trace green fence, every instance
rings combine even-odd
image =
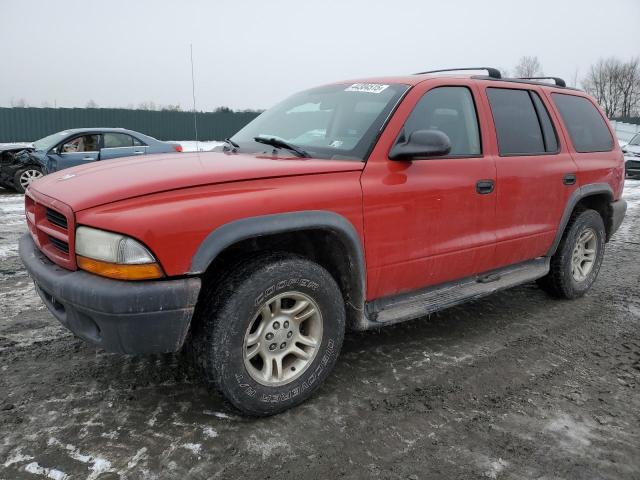
[[[86,127],[120,127],[138,131],[162,140],[195,140],[193,112],[155,111],[98,108],[94,109],[74,108],[0,108],[0,142],[33,141],[53,133],[67,129]],[[197,112],[198,136],[200,140],[221,140],[232,135],[259,114],[254,112],[224,112]]]

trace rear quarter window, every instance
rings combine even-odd
[[[611,151],[613,148],[613,139],[609,130],[602,116],[595,106],[587,98],[572,95],[553,93],[552,98],[561,116],[576,151],[582,153]]]

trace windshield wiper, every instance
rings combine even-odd
[[[279,148],[284,148],[289,150],[295,153],[299,157],[306,158],[310,158],[310,154],[301,148],[291,144],[281,139],[273,137],[268,137],[258,136],[254,137],[254,141]]]
[[[236,149],[240,148],[240,146],[235,142],[229,138],[225,138],[223,142],[231,146],[233,148],[229,149],[232,150],[235,154]]]

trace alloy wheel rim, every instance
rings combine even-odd
[[[598,245],[596,232],[592,229],[588,228],[581,233],[577,240],[572,254],[571,267],[571,272],[574,279],[578,282],[584,281],[589,275],[593,269],[595,263]]]
[[[245,367],[252,378],[259,383],[266,386],[279,386],[292,382],[306,371],[316,357],[322,340],[323,329],[322,315],[318,306],[312,298],[302,292],[292,291],[276,295],[263,302],[247,329],[244,337],[243,356]]]
[[[19,180],[22,187],[25,189],[35,180],[43,176],[42,172],[34,169],[32,170],[25,170],[21,175]]]

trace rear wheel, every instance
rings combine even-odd
[[[24,193],[29,185],[34,181],[40,178],[44,175],[41,168],[36,166],[29,166],[18,170],[14,176],[14,186],[16,190],[20,193]]]
[[[574,299],[582,296],[589,290],[597,277],[604,255],[606,233],[603,220],[598,212],[591,209],[574,212],[566,228],[562,239],[555,254],[551,259],[550,271],[546,276],[538,280],[539,287],[554,296],[560,298]]]
[[[194,320],[193,340],[196,358],[209,381],[215,384],[233,405],[247,414],[261,416],[274,414],[285,410],[306,400],[317,390],[334,366],[344,338],[345,310],[341,292],[332,276],[318,264],[298,257],[272,255],[254,260],[237,270],[222,282],[221,286],[204,294],[203,304]]]

